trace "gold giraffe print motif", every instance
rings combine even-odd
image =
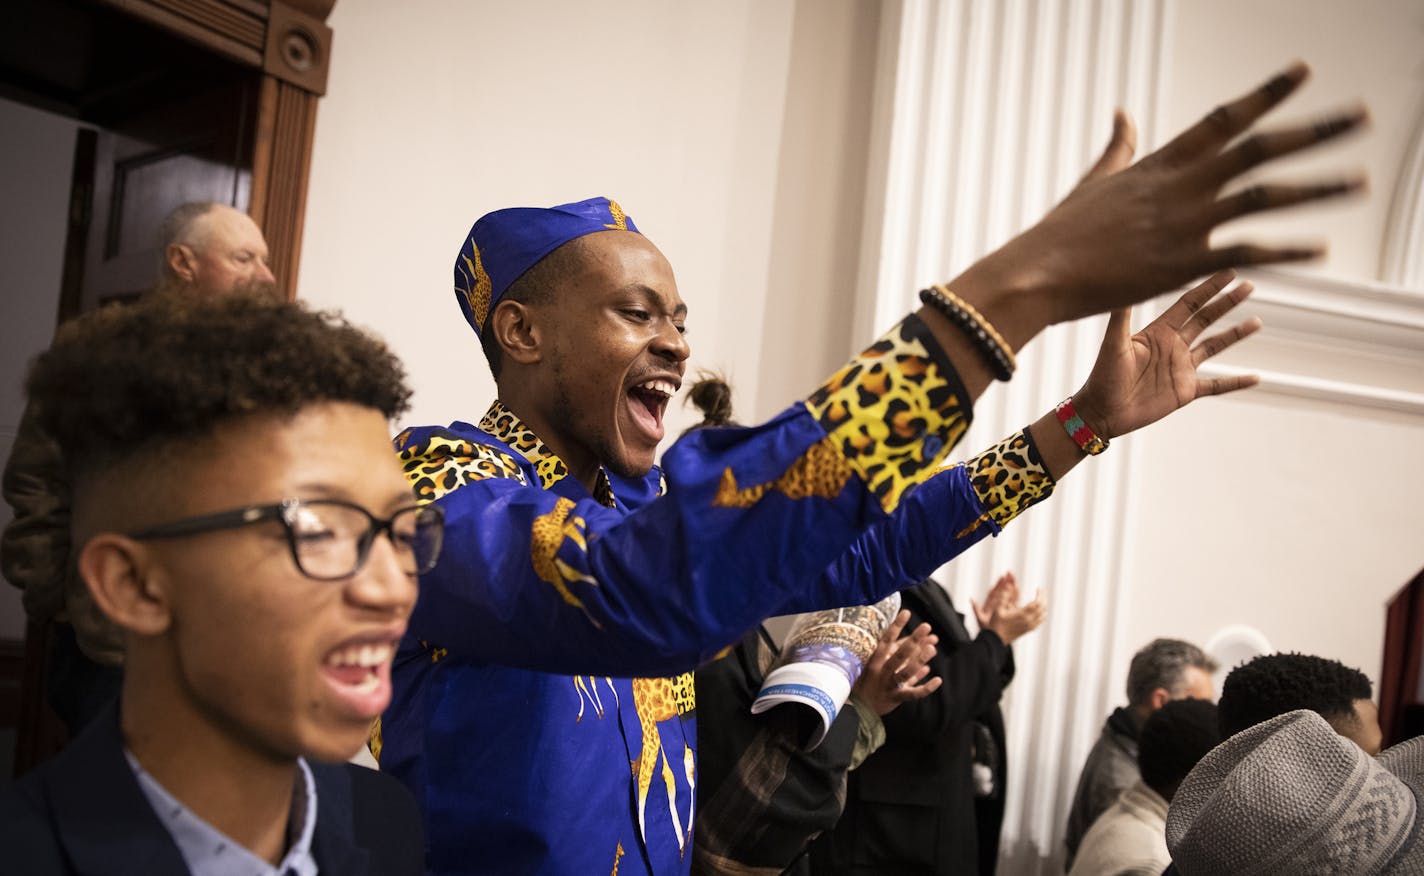
[[[689,673],[676,678],[632,679],[635,712],[641,725],[642,745],[638,759],[630,764],[636,780],[639,831],[646,843],[646,802],[655,772],[659,773],[666,789],[672,823],[677,834],[680,850],[685,850],[691,827],[689,818],[688,832],[684,832],[678,810],[676,780],[668,755],[664,749],[658,727],[659,722],[673,719],[695,705],[695,699],[692,694],[693,676]],[[689,787],[693,787],[695,767],[692,751],[683,752],[682,761]]]
[[[472,237],[468,243],[473,257],[461,254],[463,287],[457,284],[456,291],[464,295],[474,317],[476,326],[483,327],[487,319],[492,298],[492,283],[482,263],[482,258],[479,250]]]
[[[598,680],[595,676],[574,676],[572,680],[580,701],[579,710],[575,719],[576,724],[582,722],[585,712],[585,706],[591,707],[595,716],[599,719],[603,719],[607,711],[597,686]],[[618,703],[618,695],[611,678],[605,677],[603,681],[608,688],[616,707]]]
[[[854,472],[851,462],[838,450],[832,439],[828,437],[813,445],[775,481],[748,487],[739,487],[731,467],[724,470],[712,504],[716,507],[746,508],[752,506],[769,492],[779,492],[794,500],[815,497],[833,500],[839,495]]]
[[[608,198],[609,211],[613,222],[605,225],[604,227],[611,230],[628,230],[626,214],[619,204],[611,198]]]
[[[935,469],[968,427],[967,404],[957,375],[943,360],[942,351],[931,355],[929,343],[938,351],[924,324],[913,314],[841,369],[807,399],[806,406],[826,432],[834,447],[845,457],[887,513],[894,511],[904,493]]]
[[[621,859],[626,853],[621,844],[621,841],[618,841],[616,849],[613,867],[611,872],[611,876],[618,876],[618,872]]]
[[[575,507],[575,502],[561,496],[556,501],[554,508],[533,521],[531,535],[531,561],[536,575],[543,581],[553,586],[567,604],[585,610],[584,604],[573,594],[568,585],[575,582],[596,585],[595,579],[578,571],[560,559],[557,554],[566,542],[572,543],[581,553],[587,553],[586,524],[580,516],[570,513]]]

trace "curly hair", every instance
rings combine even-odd
[[[734,426],[741,425],[733,419],[732,396],[732,389],[726,378],[713,372],[703,371],[698,373],[698,379],[690,388],[683,404],[691,403],[703,414],[703,420],[686,429],[683,434],[707,427]]]
[[[1158,638],[1146,645],[1133,656],[1129,669],[1126,690],[1129,704],[1136,706],[1147,702],[1157,688],[1164,688],[1174,697],[1180,695],[1186,682],[1185,673],[1188,666],[1194,666],[1209,674],[1217,670],[1217,663],[1197,646],[1183,640]]]
[[[1302,709],[1314,710],[1329,722],[1356,722],[1355,702],[1372,698],[1371,682],[1364,673],[1334,660],[1300,653],[1278,653],[1259,656],[1233,669],[1225,679],[1219,703],[1220,728],[1224,738],[1287,712]]]
[[[93,472],[145,449],[208,434],[225,420],[259,412],[288,416],[315,402],[348,402],[375,409],[392,419],[406,411],[410,396],[402,364],[384,343],[332,313],[315,312],[298,303],[240,296],[212,299],[156,294],[132,304],[105,307],[62,326],[52,347],[33,362],[26,383],[30,401],[75,473]]]
[[[1184,699],[1167,702],[1144,722],[1139,739],[1138,763],[1143,782],[1169,802],[1177,788],[1196,763],[1221,741],[1218,725],[1218,707],[1209,701],[1198,699]]]

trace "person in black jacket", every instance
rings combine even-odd
[[[902,638],[910,612],[900,611],[884,633],[822,741],[812,748],[807,744],[819,719],[803,708],[786,704],[755,715],[750,708],[782,650],[761,623],[721,657],[698,669],[695,678],[699,717],[699,793],[692,867],[695,876],[806,873],[805,847],[814,837],[834,826],[841,814],[847,774],[885,741],[882,716],[903,703],[934,694],[942,682],[928,675],[927,661],[933,657],[937,640],[925,622]],[[702,412],[704,421],[688,429],[734,426],[730,385],[721,377],[706,373],[689,389],[688,400]]]
[[[391,699],[390,662],[417,596],[417,575],[437,559],[444,525],[439,510],[417,504],[390,449],[388,423],[410,398],[399,363],[384,345],[346,323],[284,302],[237,297],[211,301],[157,295],[128,307],[103,309],[66,325],[31,370],[27,388],[72,470],[77,568],[96,605],[124,634],[125,669],[121,694],[65,751],[0,793],[0,839],[5,871],[28,874],[174,874],[226,872],[392,876],[421,873],[424,845],[416,803],[395,779],[343,762],[361,749],[371,724]]]
[[[910,624],[927,622],[939,639],[938,652],[930,661],[930,672],[944,680],[937,694],[904,705],[885,717],[886,743],[850,775],[845,811],[835,830],[812,846],[812,872],[828,874],[992,874],[996,866],[1006,778],[1005,733],[998,701],[1015,672],[1010,644],[1043,623],[1047,607],[1041,592],[1032,602],[1022,602],[1015,577],[1010,572],[1000,578],[982,604],[973,606],[982,631],[972,638],[946,591],[931,578],[902,593],[903,604],[911,613]]]

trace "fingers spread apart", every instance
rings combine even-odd
[[[1304,63],[1296,62],[1248,94],[1215,108],[1197,123],[1179,135],[1158,153],[1161,158],[1173,163],[1184,163],[1204,154],[1214,154],[1296,90],[1309,75],[1309,69]]]

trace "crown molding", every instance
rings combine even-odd
[[[1273,333],[1291,336],[1296,340],[1393,356],[1397,358],[1424,360],[1424,292],[1375,281],[1339,277],[1287,268],[1243,269],[1241,276],[1256,285],[1247,310],[1260,316]]]

